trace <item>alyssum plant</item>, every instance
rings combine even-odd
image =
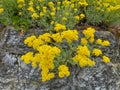
[[[104,54],[100,48],[101,47],[109,46],[110,44],[108,40],[103,40],[99,39],[95,40],[94,37],[95,29],[90,27],[83,31],[83,33],[84,37],[79,37],[78,32],[77,30],[62,30],[62,27],[60,28],[55,27],[57,31],[57,33],[45,33],[41,35],[37,36],[39,37],[33,36],[27,37],[24,42],[29,47],[31,47],[35,49],[37,51],[33,52],[31,51],[22,56],[21,59],[27,64],[31,64],[33,68],[34,67],[39,67],[42,71],[41,70],[42,81],[44,82],[53,78],[57,75],[61,78],[66,77],[64,76],[68,77],[70,74],[69,67],[67,66],[68,64],[75,65],[80,65],[78,66],[83,67],[87,66],[91,67],[95,65],[95,61],[90,57],[94,56],[97,57],[101,57],[101,61],[106,63],[111,61],[110,60],[109,57],[104,55]],[[96,46],[99,46],[99,48],[96,48]]]

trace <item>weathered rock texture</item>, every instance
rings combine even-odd
[[[71,72],[71,76],[67,78],[60,79],[56,77],[56,78],[44,83],[41,82],[40,70],[37,68],[33,68],[29,65],[25,65],[20,59],[20,56],[30,50],[32,49],[28,48],[27,47],[27,46],[23,44],[23,41],[26,37],[34,34],[37,35],[40,33],[42,33],[41,30],[37,29],[32,30],[32,29],[27,33],[22,34],[18,31],[15,31],[14,28],[10,27],[5,29],[0,30],[0,90],[120,90],[120,59],[119,52],[120,54],[120,49],[117,44],[115,36],[111,33],[107,31],[99,31],[95,33],[96,37],[100,37],[104,39],[109,39],[111,43],[110,47],[104,48],[103,47],[103,51],[107,53],[111,59],[112,62],[108,64],[100,63],[100,58],[95,58],[96,62],[98,62],[95,66],[91,68],[87,67],[83,68],[80,68],[76,66],[71,66],[70,68]]]

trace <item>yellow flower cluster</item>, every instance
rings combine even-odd
[[[66,39],[68,43],[70,43],[74,40],[78,40],[78,34],[77,30],[68,30],[63,32],[62,31],[61,36],[65,39]]]
[[[103,56],[103,60],[102,61],[106,63],[109,63],[110,62],[110,58],[106,56]]]
[[[87,39],[85,38],[81,38],[81,44],[83,45],[87,45],[88,43]]]
[[[38,39],[36,36],[32,36],[28,37],[24,40],[24,43],[28,45],[30,47],[34,47],[32,48],[37,49],[40,45],[47,44],[47,42],[51,42],[51,38],[52,39],[56,42],[62,43],[62,40],[65,39],[66,39],[68,43],[70,43],[75,40],[78,40],[78,34],[77,30],[66,30],[68,31],[64,31],[60,33],[50,34],[51,33],[46,33],[42,35],[39,35]]]
[[[29,1],[28,5],[29,3],[28,11],[30,11],[32,19],[38,19],[39,18],[38,11],[36,11],[34,7],[35,3],[34,5],[35,2],[33,0],[29,0]],[[37,7],[35,8],[39,10],[40,7],[39,6],[35,6]]]
[[[59,43],[62,43],[63,38],[60,33],[54,33],[56,34],[52,34],[51,38],[55,41]]]
[[[55,31],[66,30],[66,26],[58,23],[56,24],[55,25],[54,29]]]
[[[33,53],[34,52],[29,52],[22,56],[21,59],[27,64],[33,63],[32,64],[33,67],[39,66],[39,68],[43,71],[41,72],[42,78],[43,83],[44,82],[53,78],[54,78],[54,73],[51,73],[48,71],[54,69],[54,61],[55,57],[59,55],[60,53],[60,49],[58,47],[54,46],[54,47],[47,45],[41,45],[43,46],[39,46],[37,49],[38,53],[37,52],[34,56]]]
[[[95,29],[90,27],[88,28],[87,29],[83,31],[83,33],[85,36],[85,38],[87,38],[91,44],[92,43],[94,42],[94,37]]]
[[[100,11],[103,11],[107,10],[109,12],[114,11],[120,9],[120,2],[116,0],[112,1],[114,0],[103,0],[105,1],[100,0],[98,2],[97,0],[98,7],[96,8]]]
[[[73,57],[73,59],[74,61],[79,63],[80,67],[90,66],[90,67],[95,65],[95,62],[89,58],[90,56],[90,51],[87,46],[78,46],[77,51],[77,55]]]
[[[77,51],[77,55],[74,56],[73,59],[75,62],[79,63],[80,67],[89,66],[94,66],[95,65],[95,61],[91,60],[90,57],[92,55],[97,56],[97,57],[103,54],[101,50],[97,48],[89,49],[88,47],[89,43],[93,43],[94,41],[94,37],[95,29],[90,27],[88,28],[84,30],[83,29],[83,33],[85,37],[81,38],[81,42],[80,40],[81,44],[80,42],[81,45],[78,46]],[[110,45],[109,41],[107,40],[101,41],[103,40],[99,39],[95,41],[97,45],[98,44],[99,44],[103,46],[107,46]],[[102,61],[106,63],[111,61],[110,60],[108,57],[104,56],[103,55],[103,60]]]
[[[94,54],[92,55],[99,56],[103,53],[102,52],[100,49],[94,48],[92,52]]]
[[[33,46],[33,42],[36,38],[36,36],[29,36],[31,37],[26,37],[28,38],[24,40],[24,43],[28,45],[28,47],[32,47]]]
[[[51,38],[57,42],[60,42],[61,43],[63,39],[66,39],[68,43],[70,43],[75,40],[78,40],[78,34],[77,30],[66,30],[68,31],[64,31],[60,33],[52,34],[52,37]]]
[[[104,46],[109,46],[110,44],[111,43],[107,40],[102,41],[101,39],[97,39],[96,44],[98,44]]]
[[[54,77],[54,74],[53,73],[49,73],[50,68],[51,69],[54,69],[54,58],[60,54],[60,49],[54,46],[55,47],[52,47],[48,45],[42,45],[44,46],[40,46],[38,49],[40,56],[40,62],[39,66],[41,70],[42,68],[41,76],[42,74],[42,80],[43,82],[49,80]]]
[[[59,73],[58,73],[60,78],[62,78],[66,76],[68,77],[70,75],[69,68],[65,65],[60,65],[58,68]]]
[[[56,2],[47,0],[27,0],[29,1],[21,0],[17,0],[18,7],[19,9],[19,14],[17,15],[21,15],[25,13],[25,14],[28,13],[26,14],[32,18],[30,18],[34,23],[34,20],[39,20],[40,24],[39,22],[40,25],[47,24],[49,24],[55,31],[66,30],[67,26],[69,29],[73,29],[73,27],[77,22],[78,24],[79,20],[83,19],[85,17],[84,13],[80,13],[80,11],[79,13],[80,7],[87,6],[88,4],[86,0],[64,0],[60,1],[62,0],[57,0]],[[70,24],[70,23],[67,22],[71,22],[71,24],[72,25],[67,25]],[[75,19],[72,18],[74,17]],[[69,19],[68,17],[69,15]],[[26,10],[28,11],[25,11]]]
[[[25,5],[25,1],[23,0],[17,0],[18,8],[20,8],[20,9],[24,7]]]
[[[88,6],[88,2],[87,4],[86,0],[79,0],[82,1],[78,3],[82,6]]]
[[[24,64],[30,64],[32,59],[33,59],[33,52],[29,52],[27,53],[20,58],[26,63]]]
[[[76,21],[78,21],[84,18],[85,16],[83,13],[79,15],[77,15],[74,17]]]
[[[47,42],[50,42],[51,41],[50,37],[51,37],[50,33],[46,33],[42,35],[39,35],[38,39],[36,36],[32,36],[28,37],[24,40],[24,43],[28,45],[29,47],[33,47],[35,49],[39,48],[37,47],[44,44]]]
[[[80,17],[81,19],[85,17],[85,15],[84,14],[80,14]]]
[[[18,0],[17,3],[24,3],[24,0]]]
[[[4,9],[0,7],[0,14],[2,14],[4,10]]]

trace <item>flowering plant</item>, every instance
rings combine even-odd
[[[111,0],[87,0],[87,2],[89,6],[84,8],[84,10],[86,17],[87,23],[95,25],[96,24],[100,24],[104,25],[102,24],[109,25],[107,26],[113,25],[120,22],[120,1],[118,0],[113,0],[115,1]]]
[[[52,0],[6,0],[1,0],[1,5],[3,10],[4,8],[4,12],[0,9],[2,14],[0,18],[2,23],[4,23],[6,25],[12,24],[16,29],[28,29],[28,27],[33,26],[38,26],[45,27],[46,30],[53,30],[54,26],[60,24],[65,25],[67,28],[72,29],[75,25],[75,24],[79,22],[79,20],[83,19],[85,16],[81,10],[81,8],[80,7],[84,5],[85,6],[87,6],[87,3],[85,1],[73,0],[70,1],[66,0],[61,1],[61,0],[56,1]]]
[[[94,40],[94,37],[95,29],[90,27],[83,31],[83,33],[84,37],[80,37],[78,31],[76,30],[63,30],[65,31],[49,34],[51,33],[45,33],[41,35],[37,36],[39,37],[33,36],[27,37],[24,42],[26,44],[30,47],[34,48],[37,51],[35,52],[29,52],[22,56],[21,59],[27,64],[32,64],[32,67],[39,67],[42,71],[41,70],[42,81],[44,82],[51,79],[55,77],[55,76],[57,73],[60,78],[66,77],[70,75],[70,71],[68,65],[68,64],[75,65],[80,65],[78,66],[83,67],[87,66],[91,67],[95,65],[95,61],[92,58],[92,56],[99,57],[101,57],[102,61],[106,63],[111,61],[110,60],[109,57],[105,56],[101,49],[99,48],[94,47],[94,44],[102,46],[108,46],[110,45],[109,41],[105,40],[102,41],[101,39]],[[67,45],[64,45],[65,44]]]

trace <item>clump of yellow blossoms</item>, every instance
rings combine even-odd
[[[116,0],[88,0],[90,1],[86,0],[88,1],[88,7],[85,11],[86,17],[88,21],[88,23],[97,24],[104,25],[102,24],[106,25],[110,25],[109,26],[113,24],[113,25],[118,22],[115,21],[119,20],[120,12],[119,14],[120,10],[120,1]]]
[[[103,52],[99,49],[94,48],[92,52],[95,56],[100,56],[102,53]]]
[[[61,24],[57,23],[54,28],[55,31],[66,30],[66,26]]]
[[[106,63],[110,62],[110,61],[109,57],[105,56],[103,56],[103,60],[102,61]]]
[[[87,38],[89,42],[92,43],[94,42],[94,37],[95,29],[90,27],[91,28],[87,28],[87,29],[83,31],[84,36],[85,34],[86,40]]]
[[[59,77],[62,78],[65,76],[69,76],[70,75],[69,68],[65,65],[60,65],[58,68],[59,73]]]
[[[97,44],[104,46],[109,46],[110,44],[108,40],[101,41],[103,40],[99,39],[96,41],[96,45]]]
[[[90,51],[87,46],[78,46],[77,51],[77,55],[73,57],[73,60],[76,62],[78,62],[80,67],[90,66],[94,66],[95,64],[95,62],[89,58],[90,56]]]
[[[31,64],[33,68],[34,67],[39,67],[41,70],[42,81],[44,82],[49,80],[55,77],[56,73],[61,78],[70,76],[70,71],[68,66],[66,65],[71,64],[75,64],[81,66],[79,67],[84,67],[88,66],[91,67],[95,65],[96,63],[92,58],[92,56],[101,57],[102,60],[101,61],[106,63],[111,61],[110,60],[109,57],[105,56],[101,49],[91,46],[92,47],[92,49],[88,48],[90,47],[90,45],[95,44],[96,41],[96,45],[104,43],[105,44],[101,46],[109,46],[109,41],[104,40],[102,43],[102,40],[101,39],[95,40],[94,39],[94,34],[96,30],[93,28],[90,27],[84,30],[83,29],[83,33],[84,37],[80,37],[78,31],[73,29],[74,30],[69,30],[71,29],[61,31],[61,30],[54,33],[45,33],[37,37],[33,35],[28,37],[24,40],[24,43],[30,47],[34,48],[37,51],[35,52],[29,52],[22,56],[21,59],[27,64]],[[66,43],[66,47],[65,48],[64,43]],[[52,3],[48,3],[51,5],[52,5]],[[77,41],[76,43],[73,41]],[[74,56],[73,54],[74,52]]]
[[[4,10],[4,9],[0,7],[0,14],[2,14]]]
[[[120,15],[120,4],[118,0],[95,0],[56,0],[58,1],[52,0],[12,0],[14,1],[8,0],[1,0],[0,5],[0,18],[1,22],[5,24],[5,25],[9,24],[10,25],[12,24],[17,30],[24,29],[24,30],[29,29],[31,25],[34,26],[46,27],[45,28],[45,30],[50,31],[56,30],[57,31],[69,29],[73,29],[77,23],[78,24],[80,22],[89,24],[98,24],[104,22],[109,24],[109,22],[112,22],[118,20]],[[90,42],[93,42],[93,38],[92,39],[91,37]],[[4,13],[4,15],[1,15],[1,13]],[[1,8],[2,7],[4,8]],[[9,8],[10,7],[12,8]],[[3,12],[4,11],[6,12]]]

